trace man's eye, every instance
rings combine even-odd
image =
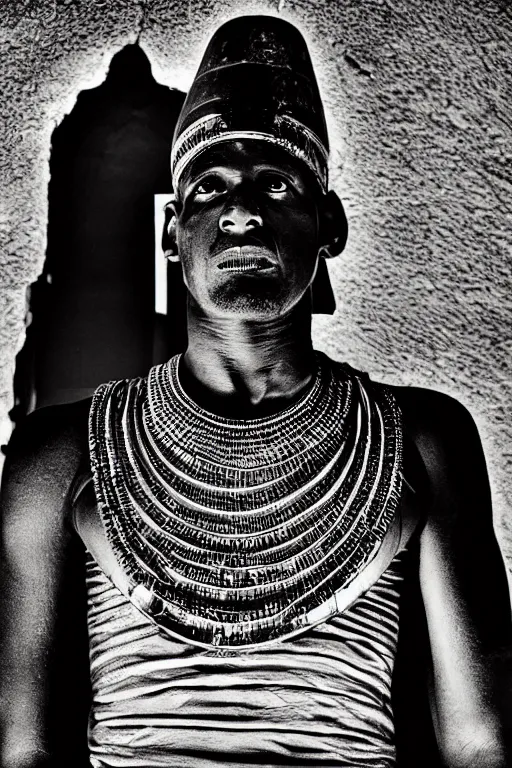
[[[203,196],[203,197],[221,193],[225,190],[225,185],[221,179],[214,177],[207,177],[200,182],[194,190],[195,196]]]
[[[270,193],[275,194],[283,193],[287,191],[289,186],[286,180],[279,176],[269,175],[264,178],[263,183],[264,190]]]

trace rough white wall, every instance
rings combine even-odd
[[[332,179],[348,210],[351,237],[345,254],[329,265],[339,304],[335,317],[315,321],[317,346],[390,383],[425,385],[453,394],[471,409],[479,425],[488,459],[495,503],[497,529],[512,570],[512,522],[508,511],[512,497],[512,391],[511,213],[508,203],[512,189],[510,133],[512,120],[512,12],[507,0],[375,0],[247,2],[196,0],[173,2],[166,0],[3,0],[2,11],[1,113],[5,125],[1,150],[0,395],[0,440],[8,437],[14,355],[23,339],[26,286],[37,277],[44,259],[50,134],[83,88],[101,83],[113,52],[138,38],[151,60],[158,81],[184,90],[189,84],[211,29],[230,16],[253,12],[277,13],[299,25],[309,39],[327,108],[333,146]]]

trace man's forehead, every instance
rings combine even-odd
[[[297,174],[304,178],[309,176],[307,167],[283,148],[272,143],[254,139],[245,139],[241,140],[222,142],[207,148],[192,160],[184,172],[180,186],[190,184],[195,178],[211,169],[225,167],[242,167],[246,168],[262,166],[269,166],[284,172]]]

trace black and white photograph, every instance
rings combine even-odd
[[[512,765],[512,98],[512,7],[507,0],[344,0],[181,0],[4,0],[1,10],[0,339],[1,550],[0,569],[0,768],[505,768]]]

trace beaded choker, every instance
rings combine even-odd
[[[94,395],[90,418],[90,448],[96,496],[107,537],[131,585],[130,599],[163,629],[202,646],[245,647],[291,636],[315,622],[319,607],[352,581],[375,556],[395,516],[400,495],[401,475],[401,430],[399,409],[387,387],[373,385],[368,378],[317,353],[318,372],[302,399],[279,414],[255,420],[233,420],[214,415],[198,407],[183,391],[178,378],[179,356],[151,369],[147,379],[123,380],[102,385]]]

